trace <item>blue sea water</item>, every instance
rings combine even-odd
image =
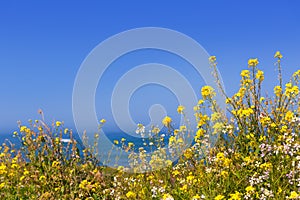
[[[113,143],[114,140],[118,140],[119,144],[114,147],[121,147],[121,142],[120,142],[122,138],[125,138],[126,140],[125,144],[129,144],[127,143],[130,142],[134,143],[135,147],[135,151],[138,152],[139,147],[143,147],[147,152],[153,151],[152,146],[148,145],[152,140],[148,138],[142,138],[130,136],[126,134],[118,133],[110,133],[106,135],[110,140]],[[111,151],[110,154],[109,158],[104,157],[100,158],[100,165],[103,165],[103,163],[108,162],[108,158],[110,162],[115,164],[118,166],[127,166],[129,165],[128,160],[128,158],[123,156],[119,156],[121,151],[116,150],[118,148],[114,148],[115,150]],[[20,138],[15,136],[12,134],[5,134],[1,135],[0,136],[0,144],[6,143],[8,146],[13,145],[15,149],[20,149],[22,145],[22,142]],[[82,151],[85,147],[80,137],[77,133],[73,133],[73,138],[77,141],[78,145],[79,152],[83,152]],[[63,139],[65,140],[64,145],[67,146],[67,140],[69,139],[68,135],[63,135]],[[161,145],[167,145],[167,142],[169,137],[166,133],[165,142]],[[101,152],[106,154],[108,152]],[[101,157],[101,153],[100,151],[100,155]]]

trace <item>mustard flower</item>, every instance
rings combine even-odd
[[[163,195],[162,200],[174,200],[174,198],[172,197],[173,196],[167,193]]]
[[[277,51],[274,56],[274,58],[282,59],[281,58],[283,57],[281,53],[279,52],[281,51]]]
[[[249,59],[248,62],[248,64],[249,68],[250,66],[254,67],[258,65],[258,63],[259,63],[257,58],[253,59]]]
[[[285,116],[285,120],[289,122],[293,119],[294,115],[292,111],[287,111]]]
[[[134,143],[130,142],[128,144],[129,149],[130,147],[131,149],[134,145]]]
[[[8,173],[7,172],[7,170],[5,169],[7,169],[6,165],[5,165],[2,163],[1,162],[0,169],[0,175]]]
[[[126,197],[129,198],[135,199],[136,198],[136,194],[134,192],[130,191],[126,193]]]
[[[46,180],[46,177],[43,175],[39,177],[39,181],[42,181]]]
[[[192,199],[193,200],[200,200],[202,198],[197,194],[193,196]]]
[[[300,70],[296,70],[298,71],[294,72],[292,76],[295,77],[296,77],[300,76]]]
[[[60,162],[56,161],[55,160],[52,164],[53,169],[54,168],[58,168],[60,166]]]
[[[87,185],[89,185],[89,182],[86,180],[82,180],[84,181],[81,181],[80,185],[79,183],[79,188],[83,189],[87,189]]]
[[[296,192],[294,191],[293,190],[288,198],[291,199],[295,199],[300,197],[300,195]]]
[[[204,100],[200,99],[198,102],[198,105],[200,105],[204,103]]]
[[[256,74],[256,79],[258,79],[261,83],[264,79],[264,72],[260,70],[258,70]]]
[[[188,159],[192,158],[193,157],[193,153],[191,149],[189,148],[185,150],[187,151],[184,152],[184,157]]]
[[[56,121],[55,125],[56,123],[56,127],[57,127],[61,126],[62,122],[58,121]]]
[[[216,157],[217,159],[217,161],[221,161],[225,159],[224,153],[220,152],[219,152]]]
[[[250,71],[248,70],[242,70],[242,72],[240,74],[242,78],[250,78]]]
[[[117,140],[112,141],[114,142],[114,144],[118,145],[119,143],[119,141]]]
[[[282,93],[282,88],[279,86],[275,86],[274,89],[274,93],[278,98]]]
[[[285,91],[285,95],[288,97],[294,97],[299,94],[299,90],[298,86],[293,86],[292,83],[288,83],[284,86],[286,86]]]
[[[27,132],[27,129],[29,129],[25,126],[21,126],[20,128],[20,132]]]
[[[225,198],[226,197],[222,195],[218,195],[213,199],[216,200],[221,200]]]
[[[202,137],[203,135],[204,137],[205,130],[201,128],[199,129],[198,129],[196,133],[195,140],[196,140]]]
[[[256,189],[252,186],[247,186],[249,187],[245,187],[247,188],[245,189],[248,194],[251,193],[253,193],[255,190]]]
[[[64,134],[66,134],[70,131],[68,130],[70,129],[66,128],[65,127]]]
[[[239,192],[235,192],[234,194],[230,194],[231,198],[228,199],[230,200],[241,200],[241,193]]]
[[[170,122],[171,124],[172,120],[169,116],[167,116],[162,120],[162,124],[167,127],[170,127]]]
[[[221,118],[221,114],[219,112],[215,112],[211,114],[211,119],[212,121],[216,121]]]
[[[184,106],[180,105],[179,105],[177,109],[177,112],[180,114],[182,114],[185,108]]]
[[[203,86],[201,90],[202,97],[205,99],[212,98],[214,95],[215,97],[215,94],[214,89],[210,86]]]
[[[216,56],[210,56],[209,59],[210,62],[213,63],[216,61]]]
[[[175,170],[171,173],[175,176],[176,176],[180,174],[181,173],[177,170]]]

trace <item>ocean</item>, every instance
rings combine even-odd
[[[130,142],[134,143],[135,147],[135,152],[138,152],[140,147],[142,147],[148,152],[149,152],[153,151],[154,147],[148,144],[154,140],[148,138],[144,138],[134,137],[123,133],[110,133],[106,135],[113,144],[114,140],[118,140],[119,144],[115,146],[114,147],[110,152],[100,152],[101,158],[100,159],[100,165],[107,165],[112,166],[114,165],[119,166],[123,166],[127,167],[129,166],[128,159],[128,155],[126,155],[126,152],[120,150],[122,149],[116,147],[121,147],[121,139],[125,137],[126,141],[125,144],[129,144],[127,143]],[[18,137],[15,137],[12,133],[10,134],[4,134],[0,135],[0,140],[1,144],[5,143],[9,145],[13,144],[15,149],[20,149],[22,142]],[[84,148],[85,148],[80,137],[77,133],[73,133],[73,138],[77,141],[79,150],[81,153]],[[62,142],[66,147],[70,137],[69,139],[68,135],[63,134],[62,141]],[[167,146],[167,143],[169,138],[168,134],[163,134],[166,135],[162,144],[162,146]],[[106,155],[101,155],[101,153],[104,154]],[[98,139],[101,140],[101,137]]]

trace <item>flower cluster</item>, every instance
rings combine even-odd
[[[84,149],[74,137],[72,130],[64,127],[64,123],[60,121],[54,121],[50,127],[42,120],[29,121],[29,125],[19,124],[19,130],[14,132],[13,136],[18,139],[21,145],[18,149],[9,140],[2,144],[0,151],[0,199],[152,199],[163,200],[186,199],[198,200],[207,199],[221,200],[262,199],[300,199],[300,121],[299,86],[300,69],[295,72],[289,82],[284,85],[281,74],[281,62],[283,57],[280,52],[276,52],[274,56],[277,60],[279,83],[274,86],[274,98],[261,93],[262,83],[265,78],[264,73],[259,67],[259,61],[255,58],[249,59],[248,64],[250,68],[242,71],[241,76],[240,87],[233,96],[228,96],[221,87],[216,68],[216,56],[210,56],[209,61],[221,93],[226,97],[227,114],[220,108],[215,99],[216,91],[210,86],[203,86],[200,93],[202,97],[194,107],[195,119],[186,119],[186,109],[182,104],[177,107],[178,114],[182,117],[184,124],[178,128],[170,116],[165,116],[160,124],[165,127],[153,126],[148,132],[143,124],[138,124],[136,131],[143,139],[142,146],[129,141],[125,138],[116,138],[112,140],[113,144],[128,153],[130,169],[122,166],[112,169],[99,164],[107,162],[97,157],[97,146],[100,139],[99,133],[95,133],[94,146],[87,145],[88,139],[84,133],[82,140]],[[191,127],[190,120],[196,120],[197,127]],[[106,121],[102,119],[99,124],[99,131]],[[119,157],[115,157],[116,165]],[[65,137],[69,138],[66,143]],[[147,135],[148,139],[144,140]]]

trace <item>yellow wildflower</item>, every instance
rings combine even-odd
[[[297,70],[297,71],[293,73],[293,77],[295,77],[300,76],[300,70]]]
[[[117,140],[115,140],[113,141],[115,145],[118,145],[119,143],[119,141]]]
[[[61,126],[62,122],[58,121],[56,121],[55,125],[56,123],[56,127],[57,127]]]
[[[25,131],[27,127],[25,126],[21,126],[20,128],[20,132],[25,132]]]
[[[126,193],[126,197],[129,198],[135,199],[136,198],[136,194],[134,192],[130,191]]]
[[[228,199],[230,200],[240,200],[241,198],[241,193],[239,192],[235,192],[234,194],[230,194],[231,198]]]
[[[243,97],[245,95],[246,89],[247,88],[241,87],[237,93],[234,95],[238,97]]]
[[[42,181],[46,180],[46,177],[43,175],[39,177],[39,180]]]
[[[196,181],[195,177],[196,176],[194,176],[191,174],[187,176],[186,179],[188,183],[193,183],[194,181],[195,179]]]
[[[226,157],[223,161],[223,166],[225,167],[229,167],[229,166],[231,163],[231,159],[227,158]]]
[[[167,193],[163,195],[162,200],[174,200],[174,198],[172,197],[173,196]]]
[[[271,118],[267,116],[263,116],[265,117],[261,117],[260,120],[260,121],[262,125],[266,125],[270,123],[271,123]]]
[[[288,97],[294,97],[299,94],[299,90],[298,86],[292,86],[292,83],[288,83],[284,86],[286,86],[285,91],[285,95]]]
[[[189,159],[193,157],[193,151],[189,148],[187,149],[186,150],[184,153],[185,158]]]
[[[257,58],[253,59],[249,59],[248,61],[248,65],[254,67],[258,65],[258,63],[259,63]]]
[[[200,200],[202,198],[197,194],[193,196],[192,199],[193,200]]]
[[[252,186],[247,186],[249,187],[245,187],[247,188],[245,189],[248,194],[254,192],[255,190],[256,189]]]
[[[188,186],[189,185],[185,184],[180,188],[178,189],[182,190],[180,191],[187,192]]]
[[[213,199],[216,200],[221,200],[225,198],[226,197],[222,195],[218,195]]]
[[[175,176],[176,176],[180,174],[181,173],[177,170],[175,170],[171,173]]]
[[[100,122],[101,124],[102,122],[102,124],[106,122],[106,120],[105,119],[101,119]]]
[[[295,199],[300,197],[300,196],[297,192],[293,191],[292,191],[289,197],[289,199]]]
[[[181,105],[179,105],[177,109],[177,112],[180,114],[182,114],[184,109],[185,109],[185,107]]]
[[[180,126],[180,132],[185,132],[187,129],[185,125],[181,125],[183,126]]]
[[[193,109],[195,112],[199,110],[200,110],[200,109],[199,105],[197,105],[193,107]]]
[[[277,51],[274,56],[274,58],[282,59],[281,58],[283,57],[281,53],[279,52],[281,51]]]
[[[286,132],[288,127],[285,125],[283,125],[280,130],[281,133],[285,133]]]
[[[29,171],[25,169],[23,173],[25,176],[29,174]]]
[[[79,188],[83,189],[87,189],[87,185],[89,185],[89,182],[86,180],[82,180],[84,181],[81,181],[80,185],[79,183]]]
[[[215,112],[211,114],[211,119],[212,121],[216,121],[221,118],[221,114],[219,112]]]
[[[162,121],[163,125],[167,127],[170,127],[170,122],[171,124],[172,120],[169,116],[166,116]]]
[[[223,123],[219,122],[215,123],[213,126],[213,130],[214,128],[213,134],[216,134],[220,132],[224,129],[224,127]]]
[[[69,131],[69,129],[67,128],[65,128],[64,132],[66,135]]]
[[[60,143],[60,138],[58,137],[55,138],[55,143],[58,144]]]
[[[198,139],[202,137],[203,135],[204,137],[205,130],[201,128],[197,130],[196,134],[195,139]]]
[[[242,72],[240,74],[242,78],[250,78],[250,71],[248,70],[242,70]]]
[[[210,56],[209,59],[210,62],[213,63],[216,61],[216,56]]]
[[[8,173],[7,172],[7,170],[5,169],[7,169],[6,165],[5,165],[2,163],[1,162],[0,169],[0,175]]]
[[[128,144],[129,149],[130,147],[131,149],[134,145],[134,143],[130,142]]]
[[[18,165],[14,163],[14,164],[11,165],[11,168],[16,169],[20,167]]]
[[[225,153],[219,152],[216,157],[217,159],[217,161],[221,161],[224,160],[225,157],[224,154]]]
[[[204,103],[204,100],[200,99],[198,102],[198,105],[200,105]]]
[[[226,171],[221,171],[220,175],[221,173],[221,177],[222,175],[225,179],[228,175],[228,172]]]
[[[198,128],[204,125],[205,124],[206,124],[209,119],[210,118],[206,115],[203,115],[200,113],[196,115],[197,120],[199,120],[198,123]]]
[[[215,94],[214,89],[210,86],[203,86],[201,89],[201,93],[203,98],[205,99],[212,98],[214,95],[215,97]]]
[[[245,109],[240,109],[237,111],[237,115],[241,116],[239,117],[245,117],[243,116],[248,117],[255,112],[253,110],[252,108],[247,108]]]
[[[230,98],[226,98],[226,99],[225,103],[228,104],[232,102],[232,99]]]
[[[60,162],[56,161],[55,160],[52,164],[53,169],[54,168],[58,168],[60,166]]]
[[[293,118],[294,116],[293,112],[291,111],[287,111],[287,112],[285,116],[285,120],[290,122]]]
[[[264,72],[260,70],[258,70],[256,74],[256,79],[258,79],[261,83],[264,79]]]

